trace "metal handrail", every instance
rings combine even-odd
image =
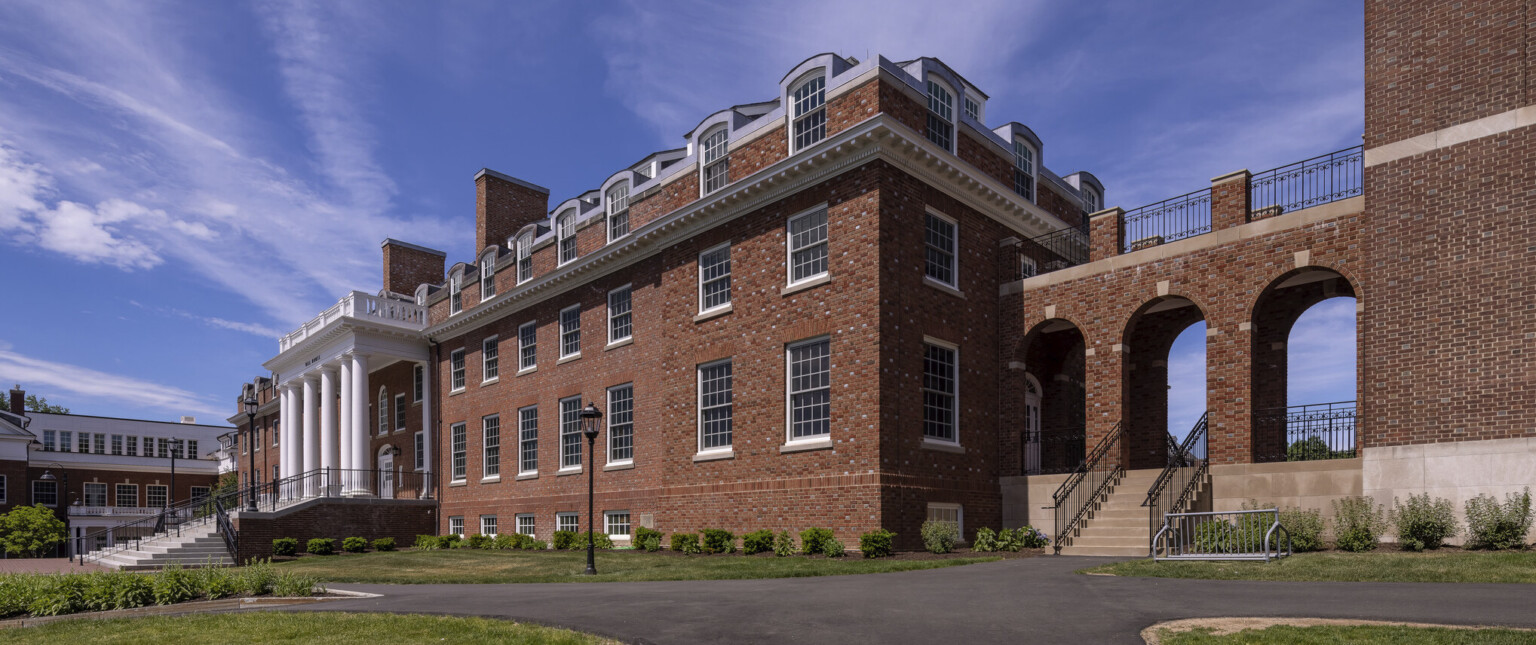
[[[1165,514],[1181,511],[1190,503],[1208,468],[1207,434],[1208,428],[1208,411],[1199,418],[1183,442],[1178,445],[1176,454],[1168,455],[1168,463],[1149,489],[1142,506],[1149,509],[1149,534],[1162,524]],[[1172,497],[1167,495],[1171,486],[1178,488],[1178,497]],[[1188,478],[1181,481],[1175,480],[1184,476]]]
[[[1286,461],[1302,461],[1353,458],[1359,454],[1357,443],[1358,423],[1355,400],[1254,410],[1252,425],[1256,438],[1268,437],[1267,442],[1260,442],[1255,457],[1259,462]]]
[[[1161,527],[1152,536],[1152,559],[1157,560],[1258,560],[1268,561],[1292,555],[1293,547],[1289,531],[1279,521],[1278,508],[1227,511],[1168,513]],[[1260,528],[1265,529],[1261,539],[1257,533]]]
[[[1053,547],[1057,555],[1070,539],[1070,534],[1080,522],[1090,506],[1103,495],[1110,485],[1125,471],[1118,459],[1110,463],[1104,463],[1106,456],[1117,453],[1121,442],[1121,425],[1118,421],[1109,434],[1099,442],[1080,466],[1062,484],[1053,495],[1055,521],[1056,537]],[[1092,494],[1084,496],[1082,491],[1092,487]]]
[[[215,507],[218,532],[222,534],[226,547],[232,558],[238,553],[238,534],[234,528],[223,503],[216,497],[213,501]],[[237,504],[239,499],[237,496],[235,500]]]
[[[1363,144],[1282,166],[1255,174],[1250,178],[1250,202],[1253,206],[1250,213],[1262,213],[1267,216],[1308,208],[1361,195],[1363,190]]]
[[[164,535],[180,535],[182,528],[196,526],[206,523],[215,513],[212,503],[225,499],[236,499],[249,492],[248,488],[183,501],[171,506],[165,507],[155,515],[97,530],[74,539],[76,545],[93,544],[99,541],[110,541],[104,548],[88,550],[77,548],[78,553],[77,562],[81,565],[100,560],[106,556],[141,546],[144,540]]]

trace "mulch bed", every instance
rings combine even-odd
[[[1049,549],[1023,549],[1017,552],[998,551],[994,552],[977,552],[967,548],[957,548],[954,552],[943,554],[936,554],[925,551],[900,551],[884,559],[895,560],[939,560],[981,557],[994,557],[1008,559],[1027,558],[1046,554]],[[770,551],[747,556],[738,551],[731,554],[687,554],[666,549],[648,554],[663,557],[689,557],[712,558],[747,557],[770,558],[778,557]],[[293,561],[302,558],[320,557],[325,558],[350,556],[361,554],[338,552],[329,556],[318,556],[302,553],[295,556],[273,556],[272,562],[277,563]],[[519,553],[557,553],[553,550],[540,551],[526,550],[514,550]],[[845,557],[856,559],[862,558],[862,554],[857,551],[850,551]],[[635,549],[622,549],[617,552],[645,553]],[[417,551],[413,547],[398,551]],[[797,555],[789,557],[825,557]]]

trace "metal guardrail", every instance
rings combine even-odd
[[[1099,442],[1085,460],[1053,494],[1055,526],[1054,552],[1059,555],[1063,547],[1070,544],[1072,531],[1076,528],[1091,506],[1103,496],[1108,487],[1124,473],[1119,454],[1122,446],[1122,433],[1121,424],[1117,422],[1109,434]]]
[[[1194,501],[1194,496],[1204,482],[1208,469],[1208,412],[1200,417],[1182,443],[1173,444],[1169,451],[1167,464],[1149,489],[1142,506],[1148,508],[1149,524],[1149,535],[1156,531],[1168,514],[1186,510]]]
[[[1210,232],[1212,228],[1212,199],[1210,187],[1137,208],[1123,214],[1124,238],[1122,254]]]
[[[1355,400],[1329,403],[1301,405],[1255,411],[1252,427],[1257,442],[1265,437],[1278,438],[1283,437],[1283,443],[1266,453],[1257,455],[1257,460],[1262,462],[1305,461],[1353,458],[1357,456],[1357,417]]]
[[[1278,522],[1278,508],[1253,510],[1181,513],[1169,513],[1161,527],[1153,536],[1151,544],[1153,560],[1258,560],[1267,561],[1291,555],[1292,547],[1289,532]]]
[[[168,535],[180,536],[183,530],[201,526],[212,520],[217,512],[217,504],[221,502],[228,503],[236,499],[242,499],[249,488],[193,498],[162,509],[154,515],[91,532],[72,539],[71,558],[81,565],[98,561],[109,555],[132,549],[137,550],[145,540]],[[87,550],[84,545],[105,544],[103,548]]]
[[[232,559],[238,554],[238,533],[234,528],[225,508],[220,499],[216,497],[212,502],[216,512],[215,516],[219,533],[223,536],[226,547],[230,554]]]
[[[1250,213],[1268,217],[1361,195],[1363,191],[1363,145],[1349,148],[1254,174],[1250,180]]]
[[[1080,426],[1074,428],[1048,429],[1024,432],[1021,459],[1023,474],[1028,475],[1057,474],[1072,472],[1085,461],[1086,434],[1084,428]]]
[[[1017,279],[1023,279],[1087,263],[1089,259],[1089,237],[1085,229],[1077,228],[1065,228],[1043,235],[1018,242],[1014,245],[1016,256]]]

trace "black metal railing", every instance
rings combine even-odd
[[[315,498],[352,497],[386,499],[427,499],[431,493],[431,473],[412,471],[321,468],[263,484],[258,494],[258,510],[266,511],[275,510],[297,502]]]
[[[1072,534],[1091,507],[1125,471],[1120,458],[1122,430],[1118,421],[1109,434],[1097,444],[1084,461],[1053,494],[1055,525],[1054,551],[1059,555],[1063,547],[1070,544]]]
[[[1029,431],[1024,432],[1021,448],[1021,461],[1023,474],[1028,475],[1057,474],[1072,472],[1085,461],[1086,435],[1083,425],[1070,428],[1052,429]]]
[[[219,533],[223,536],[226,548],[233,559],[238,552],[238,533],[234,528],[222,500],[216,497],[211,501],[216,511],[215,516]],[[238,496],[234,501],[238,504]]]
[[[1089,238],[1085,229],[1074,227],[1069,227],[1019,242],[1015,245],[1017,268],[1015,279],[1021,279],[1087,263],[1089,259]]]
[[[1334,403],[1312,404],[1259,410],[1254,412],[1253,431],[1255,444],[1261,447],[1256,459],[1263,462],[1300,461],[1353,458],[1357,456],[1357,420],[1355,400]]]
[[[1167,464],[1149,489],[1142,506],[1149,509],[1149,536],[1154,535],[1163,524],[1166,514],[1188,511],[1208,472],[1208,413],[1202,415],[1182,442],[1174,443],[1173,438],[1169,436],[1170,447]]]
[[[81,565],[98,561],[109,555],[127,550],[137,550],[143,541],[160,536],[180,536],[185,530],[206,525],[210,521],[215,521],[219,504],[230,505],[249,492],[247,488],[227,491],[210,496],[200,496],[165,507],[153,515],[87,533],[75,539],[71,551],[71,557]]]
[[[1212,226],[1211,206],[1212,202],[1210,187],[1137,208],[1123,215],[1124,246],[1121,252],[1125,253],[1211,232]]]
[[[1362,195],[1363,179],[1363,145],[1349,148],[1254,174],[1250,181],[1250,214],[1256,217],[1267,217]]]

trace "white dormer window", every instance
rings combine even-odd
[[[964,108],[966,116],[975,121],[982,122],[981,107],[979,103],[974,99],[967,95],[964,99]]]
[[[1035,200],[1035,150],[1022,140],[1016,138],[1013,145],[1014,151],[1014,190],[1020,195],[1031,202]]]
[[[1095,213],[1102,209],[1102,205],[1101,198],[1094,189],[1084,185],[1081,190],[1084,209],[1086,213]]]
[[[617,184],[609,190],[607,195],[608,211],[608,236],[609,242],[623,237],[629,233],[629,226],[628,212],[629,204],[629,181],[624,181]]]
[[[927,81],[928,103],[928,112],[926,132],[927,138],[947,151],[953,151],[954,135],[954,93],[941,83],[931,78]]]
[[[797,152],[822,140],[826,136],[825,77],[824,72],[802,81],[791,90],[792,138],[793,147],[791,153]]]
[[[517,279],[518,285],[532,278],[532,251],[534,236],[532,232],[525,232],[519,236],[516,246],[516,250],[518,261],[518,275]]]
[[[492,250],[487,252],[480,262],[481,301],[490,299],[496,295],[495,272],[496,251]]]
[[[577,255],[576,238],[576,209],[569,209],[557,217],[556,223],[558,242],[558,264],[562,265],[576,259]]]
[[[720,189],[728,183],[729,160],[727,151],[728,137],[728,132],[726,127],[722,125],[713,130],[704,137],[702,145],[702,175],[701,179],[702,195],[708,195]]]
[[[461,291],[462,283],[462,273],[456,271],[450,278],[450,314],[456,314],[462,312],[462,295]]]

